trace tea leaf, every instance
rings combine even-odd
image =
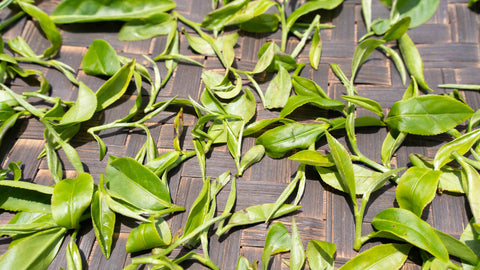
[[[474,112],[468,105],[446,96],[428,95],[411,98],[394,103],[385,121],[389,126],[402,132],[419,135],[434,135],[445,132],[453,128],[473,115]]]
[[[439,179],[442,172],[440,171],[434,171],[418,167],[411,167],[402,175],[398,182],[396,193],[396,199],[400,207],[401,208],[409,210],[419,216],[420,218],[426,205],[432,201],[435,196]]]

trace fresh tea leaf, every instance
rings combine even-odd
[[[429,95],[414,97],[394,103],[385,121],[389,126],[402,132],[419,135],[434,135],[445,132],[453,128],[473,115],[474,111],[467,105],[461,102],[447,96]]]
[[[106,41],[101,39],[98,39],[93,41],[82,60],[81,67],[86,74],[93,75],[97,75],[112,76],[121,68],[120,61],[116,52],[112,46]]]

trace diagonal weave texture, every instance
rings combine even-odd
[[[426,79],[436,93],[447,92],[435,86],[445,83],[479,83],[480,66],[479,59],[479,15],[467,8],[467,0],[442,0],[436,13],[427,23],[408,32],[423,57]],[[304,244],[313,239],[333,242],[337,245],[336,262],[337,268],[357,254],[353,249],[354,220],[352,210],[347,197],[334,191],[322,183],[319,176],[312,168],[308,168],[306,187],[301,210],[294,215]],[[346,0],[340,7],[329,13],[322,12],[322,22],[335,24],[336,28],[322,30],[323,51],[319,70],[313,70],[308,64],[300,74],[317,82],[333,98],[338,100],[346,91],[329,67],[329,63],[338,63],[348,76],[356,42],[366,32],[361,15],[360,0]],[[58,59],[78,70],[77,77],[95,91],[105,80],[87,75],[80,70],[81,59],[94,39],[105,39],[122,55],[133,57],[148,65],[141,55],[156,56],[163,50],[166,40],[165,36],[137,42],[119,42],[116,37],[120,24],[112,22],[59,26],[64,40]],[[36,159],[43,148],[43,126],[36,119],[24,118],[10,131],[1,146],[2,167],[13,161],[22,160],[23,180],[49,185],[53,184],[45,159]],[[274,202],[295,175],[298,164],[287,159],[276,160],[266,157],[247,171],[237,182],[237,210],[256,204]],[[402,97],[405,88],[393,63],[377,50],[361,68],[355,81],[360,96],[371,98],[387,108]],[[260,224],[231,231],[227,236],[220,239],[212,237],[210,248],[211,259],[222,269],[234,269],[239,256],[244,255],[251,261],[261,258],[267,225]],[[138,224],[129,219],[121,219],[117,224],[116,239],[110,260],[105,260],[97,243],[91,226],[85,226],[80,233],[79,246],[89,269],[120,269],[132,260],[124,247],[130,230]],[[189,208],[201,189],[202,181],[197,158],[192,158],[170,175],[169,181],[173,202],[186,207],[187,211],[167,218],[173,234],[183,228]],[[443,194],[437,195],[424,216],[431,225],[458,238],[468,222],[464,197]],[[202,67],[180,63],[173,77],[161,91],[158,100],[165,100],[173,96],[198,98],[203,88],[201,77]],[[145,134],[137,130],[109,130],[100,134],[108,146],[108,155],[123,156],[134,156],[145,140]],[[251,70],[256,65],[258,48],[269,40],[280,41],[280,33],[260,35],[240,32],[239,42],[235,49],[238,68]],[[409,136],[394,158],[396,167],[406,167],[409,153],[417,153],[432,157],[443,142],[449,139],[444,136],[424,137]],[[86,132],[87,126],[73,141],[88,172],[98,181],[99,174],[104,172],[107,160],[98,161],[97,143]],[[174,136],[173,119],[177,111],[173,109],[151,119],[148,124],[161,152],[171,150]],[[24,18],[3,35],[4,40],[22,36],[38,53],[50,45],[39,31],[32,20]],[[364,219],[363,234],[372,232],[370,221],[380,210],[395,206],[395,188],[388,184],[371,199]],[[358,143],[363,153],[380,163],[380,146],[386,134],[386,128],[358,130]],[[207,174],[214,178],[229,169],[235,171],[234,162],[225,146],[218,146],[207,158]],[[75,101],[77,89],[56,70],[30,66],[44,71],[52,86],[51,95]],[[176,11],[199,23],[210,9],[210,0],[178,0]],[[113,107],[88,122],[89,126],[111,122],[130,109],[135,99],[135,95],[127,95]],[[181,53],[203,63],[208,70],[223,69],[217,58],[197,55],[189,48],[185,36],[181,35]],[[296,120],[312,119],[327,115],[307,105],[293,115]],[[195,120],[192,114],[185,113],[184,149],[193,150],[190,132]],[[467,102],[476,110],[480,108],[480,95],[475,92],[461,92]],[[66,267],[65,243],[50,268]],[[374,1],[373,18],[388,17],[388,12],[378,1]],[[11,88],[19,93],[33,90],[25,81],[15,80]],[[50,15],[60,0],[45,0],[38,5]],[[288,269],[280,260],[288,259],[288,255],[280,255],[271,260],[271,269]],[[256,120],[278,115],[278,112],[266,111],[258,102]],[[228,185],[218,196],[218,210],[222,212],[230,189]],[[1,238],[0,253],[5,252],[11,239]],[[74,176],[73,167],[65,161],[66,177]],[[254,145],[254,138],[246,138],[243,149],[247,150]],[[308,45],[300,56],[299,61],[308,63]],[[0,217],[1,223],[6,223],[14,215],[4,212]],[[291,37],[287,49],[292,50],[299,41]],[[279,219],[290,229],[291,216]],[[420,269],[410,261],[403,269]],[[205,269],[202,265],[194,263],[187,269]],[[265,90],[271,77],[267,77],[260,85]],[[301,4],[296,1],[290,1],[290,10]],[[358,110],[358,116],[369,114],[365,111]],[[7,17],[9,12],[3,12],[1,18]],[[163,76],[167,73],[159,63]],[[374,245],[366,244],[362,251]],[[325,148],[323,140],[318,146]],[[67,160],[60,150],[62,160]],[[185,251],[176,250],[175,255]]]

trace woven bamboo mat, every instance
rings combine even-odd
[[[426,79],[437,94],[446,91],[435,86],[445,83],[480,84],[479,35],[480,15],[467,8],[467,0],[441,0],[436,14],[424,25],[408,32],[423,57]],[[295,218],[304,244],[313,239],[333,242],[337,245],[336,262],[337,268],[357,254],[353,249],[354,219],[347,197],[332,190],[322,183],[318,175],[312,168],[308,168],[306,187],[301,210],[296,213]],[[322,30],[323,50],[320,67],[315,71],[308,65],[300,74],[317,82],[333,98],[338,99],[347,92],[329,68],[329,63],[338,63],[348,76],[356,42],[366,32],[361,15],[360,0],[346,0],[340,7],[329,13],[322,13],[322,22],[335,24],[336,28]],[[116,37],[120,24],[114,23],[60,25],[63,43],[58,59],[77,69],[77,77],[95,91],[105,80],[86,75],[80,69],[81,59],[94,39],[105,39],[121,54],[144,62],[143,54],[153,57],[161,52],[166,41],[164,37],[135,42],[119,42]],[[246,171],[244,176],[237,180],[237,210],[256,204],[274,202],[293,177],[297,169],[298,163],[283,159],[272,159],[266,156],[262,161]],[[38,160],[37,156],[43,149],[43,126],[36,119],[24,118],[8,134],[0,149],[3,168],[11,161],[22,160],[23,180],[49,185],[53,184],[45,159]],[[387,108],[402,97],[405,88],[393,63],[377,50],[361,68],[355,81],[360,95],[376,100]],[[231,231],[226,237],[211,239],[210,252],[213,261],[222,269],[234,269],[239,255],[245,256],[251,261],[261,258],[267,225],[261,224]],[[132,259],[125,249],[128,232],[138,224],[128,218],[117,221],[116,238],[111,258],[106,261],[95,239],[92,226],[85,226],[80,233],[79,246],[89,269],[120,269]],[[173,234],[184,226],[189,208],[201,189],[202,181],[197,159],[193,158],[170,174],[169,181],[173,202],[187,208],[187,212],[172,216],[168,220]],[[423,216],[431,225],[458,238],[467,222],[466,203],[464,197],[445,194],[437,195]],[[175,95],[184,98],[191,96],[197,99],[203,88],[201,77],[202,67],[179,63],[174,76],[160,92],[158,100],[164,100]],[[109,130],[100,134],[108,146],[108,154],[118,156],[134,156],[145,140],[145,134],[139,131]],[[251,70],[257,61],[257,52],[266,40],[280,41],[280,33],[260,35],[241,33],[236,49],[236,63],[239,68]],[[441,144],[449,138],[444,136],[424,137],[409,136],[394,158],[397,167],[408,166],[408,154],[417,153],[432,157]],[[87,127],[72,141],[87,169],[96,179],[105,169],[107,158],[99,162],[97,144],[85,131]],[[148,124],[161,152],[173,149],[171,142],[174,136],[173,119],[177,111],[173,109],[155,117]],[[4,34],[4,40],[21,35],[38,53],[49,45],[32,20],[24,18]],[[386,134],[386,128],[358,129],[358,142],[361,151],[380,163],[380,146]],[[394,187],[386,186],[371,199],[364,219],[363,234],[371,232],[370,220],[382,210],[396,205]],[[235,171],[234,162],[225,146],[219,146],[207,158],[207,175],[215,177],[229,169]],[[52,86],[51,95],[75,101],[77,90],[57,70],[34,67],[45,72]],[[178,0],[176,10],[191,20],[199,22],[210,9],[210,0]],[[127,95],[113,107],[98,115],[87,124],[91,126],[113,121],[134,103],[135,96]],[[197,55],[189,48],[185,37],[181,35],[181,52],[204,64],[207,69],[223,69],[216,58]],[[193,115],[185,114],[185,128],[184,149],[193,149],[190,131],[195,122]],[[476,92],[461,92],[467,102],[476,110],[480,108],[480,95]],[[315,119],[311,116],[326,116],[314,111],[313,107],[306,107],[295,114],[295,119]],[[66,267],[65,243],[50,268]],[[388,17],[388,12],[378,1],[374,1],[373,18]],[[38,6],[50,14],[60,0],[44,0]],[[20,80],[15,80],[11,88],[18,92],[31,91],[32,87]],[[281,261],[289,255],[275,256],[271,263],[271,269],[288,269]],[[222,211],[230,188],[228,184],[218,197],[218,211]],[[279,113],[265,110],[258,103],[257,119],[275,116]],[[8,238],[0,238],[0,254],[6,250],[10,241]],[[308,44],[298,60],[308,63]],[[14,215],[4,212],[0,217],[0,222],[5,223]],[[246,138],[243,149],[249,149],[254,143],[254,138]],[[66,161],[67,176],[74,176],[74,169]],[[290,229],[291,216],[279,219]],[[205,269],[202,265],[193,262],[187,269]],[[291,37],[288,46],[290,51],[299,41]],[[408,262],[403,269],[420,269],[414,263]],[[293,9],[300,4],[289,0],[289,8]],[[265,90],[271,77],[259,85]],[[159,63],[163,76],[167,73]],[[5,18],[9,12],[4,12],[0,17]],[[359,116],[367,113],[359,109]],[[362,251],[373,245],[367,244]],[[184,251],[176,250],[176,254]]]

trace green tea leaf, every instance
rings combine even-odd
[[[118,34],[118,39],[122,41],[127,41],[144,40],[156,37],[156,36],[167,35],[171,32],[172,28],[176,28],[176,22],[169,14],[165,13],[156,13],[146,18],[137,19],[129,21],[123,25]]]
[[[445,165],[440,168],[441,173],[439,180],[438,188],[439,192],[446,191],[456,193],[463,194],[464,192],[462,185],[462,181],[461,170]],[[433,159],[428,158],[419,154],[410,154],[409,157],[410,161],[414,166],[423,168],[427,168],[434,171]]]
[[[225,24],[225,26],[242,24],[250,21],[255,18],[260,16],[270,9],[271,7],[275,5],[275,1],[265,0],[256,0],[254,1],[249,1],[248,4],[234,14]]]
[[[0,258],[0,264],[3,269],[47,269],[47,268],[55,257],[62,244],[66,230],[65,228],[55,228],[53,229],[45,230],[19,239],[13,242],[10,247]]]
[[[427,169],[414,166],[408,169],[401,177],[398,182],[398,185],[396,191],[396,199],[400,207],[401,208],[409,210],[418,216],[421,217],[421,216],[426,205],[432,201],[435,196],[439,179],[442,172],[440,171],[434,171]]]
[[[319,9],[323,9],[330,10],[335,8],[343,2],[343,0],[317,0],[315,1],[309,1],[302,5],[298,8],[294,10],[291,15],[287,18],[287,29],[290,29],[298,19],[302,16]]]
[[[344,270],[355,269],[388,270],[396,270],[401,268],[406,260],[409,252],[412,246],[407,244],[382,244],[369,249],[356,256],[339,269]]]
[[[207,29],[217,31],[221,30],[229,20],[233,17],[235,13],[243,8],[250,0],[235,0],[205,15],[204,20],[203,18],[202,26]]]
[[[352,70],[351,75],[351,82],[353,82],[357,72],[359,68],[368,58],[378,46],[386,42],[384,41],[386,40],[368,39],[363,41],[356,47],[356,49],[353,58],[351,70]]]
[[[2,180],[0,183],[0,208],[10,211],[40,212],[45,213],[50,213],[51,211],[50,202],[53,191],[52,187],[45,186],[27,182],[20,181]]]
[[[240,169],[238,175],[241,176],[245,170],[262,159],[265,154],[265,149],[263,145],[255,145],[246,152],[242,158],[240,164]]]
[[[474,253],[475,254],[480,254],[480,236],[476,231],[473,225],[474,222],[472,218],[468,224],[466,224],[465,228],[460,238],[460,242],[461,241],[467,245]],[[476,264],[472,265],[464,261],[462,261],[462,265],[465,270],[472,270],[476,268],[475,265]]]
[[[397,21],[408,16],[411,18],[410,29],[421,25],[429,20],[434,14],[440,2],[439,0],[430,0],[424,1],[410,0],[405,1],[396,1],[392,7],[392,18]]]
[[[372,221],[372,225],[378,230],[383,232],[387,232],[395,236],[432,254],[432,255],[445,262],[449,261],[448,252],[444,245],[433,229],[430,225],[408,210],[397,208],[390,208],[384,210],[375,216]]]
[[[356,201],[356,184],[354,171],[353,166],[349,154],[345,148],[332,136],[327,132],[326,133],[327,139],[331,154],[336,167],[340,176],[340,183],[342,187],[351,197],[352,201]]]
[[[82,214],[90,205],[93,193],[93,179],[88,173],[80,173],[77,178],[65,179],[56,184],[53,191],[52,200],[52,215],[55,222],[59,225],[69,229],[74,228],[78,229]]]
[[[295,220],[292,216],[292,242],[290,256],[290,269],[293,270],[299,270],[303,269],[303,266],[305,262],[305,252],[299,234],[296,224]]]
[[[268,33],[275,32],[278,28],[279,22],[280,20],[278,15],[276,14],[262,14],[258,16],[257,16],[246,22],[242,23],[238,25],[240,29],[247,32],[254,33]]]
[[[335,166],[335,164],[331,156],[332,155],[326,155],[313,150],[303,150],[296,153],[289,157],[290,160],[298,161],[307,165],[325,167],[331,167]]]
[[[307,256],[308,264],[311,270],[334,270],[334,256],[336,249],[336,245],[333,243],[326,242],[318,240],[310,240],[307,247],[306,252]]]
[[[275,55],[275,43],[273,42],[269,42],[262,46],[262,48],[265,47],[264,53],[260,56],[260,52],[259,55],[259,59],[255,66],[253,71],[252,72],[253,74],[260,73],[266,70],[272,63],[274,59]]]
[[[297,95],[304,96],[316,96],[327,99],[331,99],[329,97],[319,85],[315,82],[309,79],[301,77],[295,75],[293,76],[292,77],[292,82],[294,90]]]
[[[457,257],[473,265],[477,265],[479,261],[478,257],[471,248],[464,243],[450,235],[443,232],[435,229],[435,232],[442,241],[447,249],[449,254]]]
[[[283,108],[287,102],[289,96],[291,92],[292,86],[291,78],[287,70],[280,65],[278,74],[273,79],[268,86],[265,95],[265,102],[266,102],[265,106],[270,109],[277,108]]]
[[[77,232],[74,232],[71,237],[67,247],[66,255],[67,259],[67,266],[69,270],[82,270],[82,259],[79,248],[78,247],[76,243],[75,244]]]
[[[239,211],[234,213],[230,218],[228,224],[223,228],[222,233],[225,232],[234,227],[248,225],[267,221],[267,217],[271,212],[274,206],[274,203],[266,203],[268,204],[257,205],[251,206]],[[293,205],[283,204],[278,210],[273,218],[277,218],[295,211],[302,207]]]
[[[404,34],[398,41],[399,48],[407,69],[411,76],[413,76],[420,87],[425,90],[433,91],[428,85],[425,79],[423,69],[423,62],[419,52],[415,45],[408,35],[409,34]]]
[[[120,69],[107,81],[98,89],[96,93],[97,101],[97,106],[96,111],[100,111],[105,109],[119,99],[126,91],[133,75],[135,67],[135,58],[131,62],[124,66]]]
[[[106,259],[110,258],[114,230],[116,217],[114,212],[110,210],[106,202],[105,197],[106,195],[102,192],[96,191],[93,196],[90,210],[92,222],[95,232],[96,239]],[[103,185],[103,181],[101,181],[100,185]],[[104,190],[101,186],[99,190]]]
[[[194,231],[198,227],[204,223],[208,220],[207,216],[210,210],[211,194],[210,180],[206,179],[203,183],[202,189],[192,205],[186,223],[184,227],[184,236]],[[191,241],[191,245],[189,246],[194,246],[194,243],[198,242],[198,240]]]
[[[383,142],[381,150],[381,156],[382,162],[386,167],[390,167],[390,162],[392,157],[395,152],[401,145],[405,139],[408,133],[400,132],[394,129],[390,129]]]
[[[312,38],[311,45],[309,53],[309,61],[311,66],[316,70],[318,69],[319,64],[321,55],[322,47],[322,42],[320,38],[320,28],[316,26],[316,29],[314,33]]]
[[[405,34],[409,27],[411,21],[411,17],[404,17],[391,26],[390,27],[385,34],[383,38],[386,42],[397,40],[403,36]]]
[[[477,141],[480,140],[480,130],[474,130],[459,137],[447,143],[440,148],[435,155],[434,164],[435,170],[439,169],[449,162],[453,160],[452,155],[453,152],[457,152],[459,155],[463,155],[468,152]]]
[[[342,98],[351,103],[355,104],[364,108],[376,114],[382,118],[383,120],[384,115],[383,110],[380,104],[377,102],[371,99],[363,97],[357,96],[349,96],[341,95],[341,99]]]
[[[480,188],[480,175],[477,170],[470,165],[466,162],[464,157],[457,154],[456,153],[455,157],[462,167],[462,185],[469,203],[471,213],[472,213],[474,222],[473,225],[477,232],[480,232],[480,201],[477,195],[477,193]]]
[[[154,14],[161,13],[175,8],[176,4],[173,0],[141,0],[134,3],[130,2],[127,3],[122,0],[112,0],[105,3],[99,0],[66,0],[58,4],[51,16],[52,19],[55,23],[60,24],[84,22],[115,21],[119,20],[124,21],[128,21],[134,19],[147,18]]]
[[[44,51],[42,57],[50,57],[55,56],[57,52],[61,46],[62,41],[62,37],[51,18],[43,11],[34,5],[30,4],[31,3],[19,1],[17,2],[21,9],[33,18],[37,20],[42,30],[47,38],[51,42],[51,46]]]
[[[287,229],[281,222],[277,222],[272,225],[269,229],[266,237],[263,251],[262,256],[262,269],[267,270],[269,262],[271,256],[279,253],[286,252],[290,250],[292,245],[292,239]]]
[[[154,211],[158,211],[171,206],[169,190],[163,182],[151,171],[133,159],[128,157],[121,157],[109,162],[105,172],[105,182],[108,189],[117,194],[135,206],[140,208]]]
[[[311,104],[321,109],[330,110],[342,110],[346,107],[342,102],[335,100],[319,97],[298,95],[294,95],[289,97],[287,101],[279,115],[279,117],[285,117],[292,113],[296,109],[306,104]]]
[[[143,223],[138,226],[131,231],[128,237],[126,245],[126,251],[129,253],[152,249],[158,247],[164,247],[169,245],[172,239],[171,234],[169,227],[167,223],[163,218],[160,216],[154,219],[152,216],[150,219],[153,222],[147,223]]]
[[[95,93],[82,82],[79,82],[79,90],[77,99],[75,103],[63,116],[60,121],[59,125],[69,125],[87,121],[91,119],[94,114],[97,107],[97,99]]]
[[[274,158],[279,158],[284,156],[288,151],[299,148],[306,148],[316,141],[319,137],[323,135],[326,130],[329,126],[328,124],[306,124],[292,123],[286,125],[274,128],[262,134],[256,141],[256,145],[263,145],[265,148],[266,154]]]
[[[81,67],[86,74],[93,75],[97,75],[112,76],[121,68],[120,61],[116,52],[114,48],[106,41],[101,39],[98,39],[93,41],[82,60]]]
[[[468,105],[446,96],[429,95],[414,97],[406,100],[398,101],[394,103],[385,121],[389,126],[402,132],[406,132],[411,134],[424,135],[434,135],[445,132],[453,128],[473,115],[474,112]]]

